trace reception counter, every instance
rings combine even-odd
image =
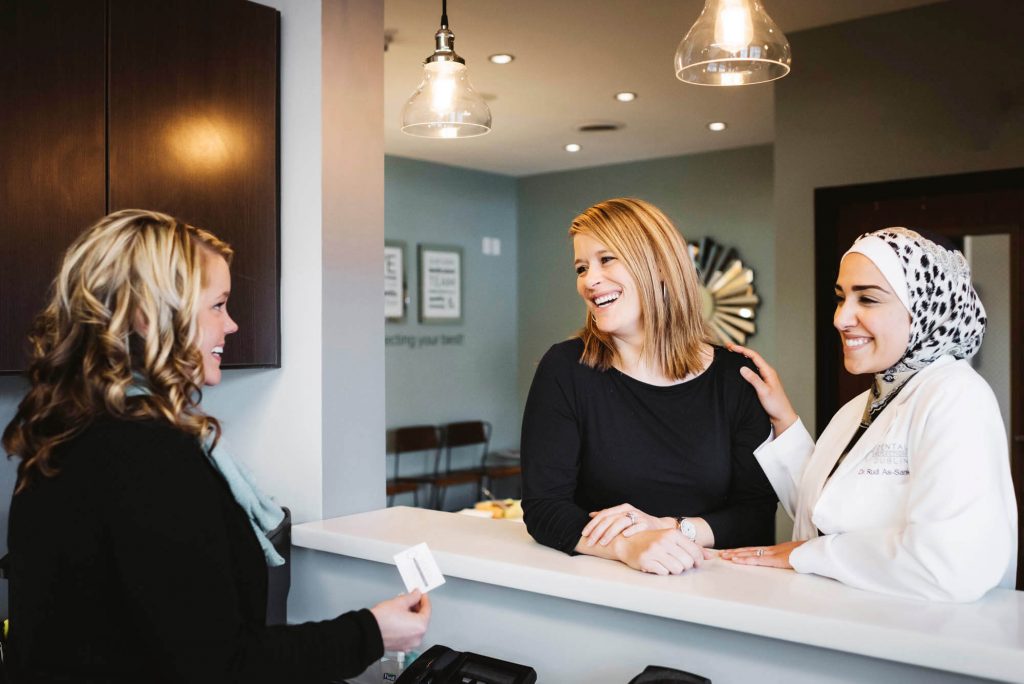
[[[293,530],[294,558],[290,620],[318,619],[375,602],[404,590],[391,557],[415,543],[428,542],[448,583],[432,592],[433,614],[427,641],[529,664],[538,671],[540,682],[626,682],[649,664],[680,668],[723,682],[952,682],[986,680],[1024,682],[1024,592],[996,589],[974,604],[939,604],[888,597],[852,589],[829,579],[773,569],[737,566],[717,559],[680,576],[659,577],[634,571],[619,563],[586,556],[571,557],[534,543],[521,523],[400,507],[297,525]]]

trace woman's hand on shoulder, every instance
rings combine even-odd
[[[677,529],[663,529],[638,532],[629,537],[621,536],[614,541],[615,554],[619,560],[634,569],[658,575],[680,574],[692,568],[700,567],[705,557],[704,549],[690,540]]]
[[[770,365],[754,350],[735,344],[729,344],[728,349],[744,356],[752,361],[757,369],[756,373],[745,366],[740,369],[740,374],[754,389],[764,409],[771,421],[775,434],[779,435],[799,419],[786,393],[779,377],[774,368]]]
[[[645,513],[631,504],[627,503],[590,513],[591,519],[582,531],[581,536],[587,539],[587,546],[598,544],[605,547],[616,537],[621,534],[628,538],[644,531],[671,529],[675,527],[675,521],[670,518],[658,518]]]
[[[428,596],[417,589],[408,594],[402,594],[392,599],[384,601],[369,609],[378,623],[385,651],[407,651],[419,646],[426,631],[430,619],[431,605]]]
[[[769,546],[748,547],[722,550],[719,555],[723,559],[739,564],[763,566],[787,569],[792,569],[790,558],[791,552],[803,544],[806,540],[787,542]]]

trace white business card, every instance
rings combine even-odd
[[[445,579],[426,543],[420,543],[395,555],[394,560],[408,592],[419,589],[423,594],[445,583]]]

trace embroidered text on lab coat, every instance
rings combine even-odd
[[[864,459],[857,471],[858,476],[907,477],[910,472],[907,451],[905,444],[891,443],[884,443],[874,446]]]

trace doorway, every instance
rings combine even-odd
[[[885,227],[900,226],[937,233],[955,244],[984,271],[985,283],[976,283],[984,304],[993,303],[993,314],[1001,319],[990,328],[975,368],[987,375],[998,393],[1002,387],[1005,404],[1003,419],[1007,426],[1012,474],[1018,509],[1018,542],[1017,589],[1024,588],[1024,380],[1024,344],[1022,324],[1024,317],[1024,258],[1024,169],[1007,170],[819,189],[815,190],[816,396],[817,424],[823,427],[843,404],[870,386],[870,376],[851,376],[843,370],[842,349],[832,324],[834,302],[831,295],[841,257],[859,234]],[[1005,276],[996,272],[999,266],[1005,266]],[[1008,369],[1008,379],[998,377]]]

